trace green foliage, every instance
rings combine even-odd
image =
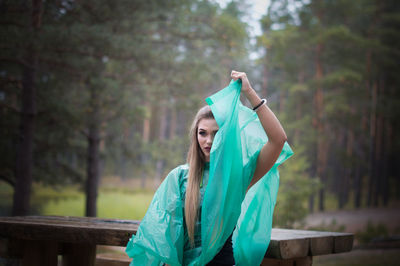
[[[153,196],[153,192],[141,193],[126,193],[120,191],[108,192],[100,191],[97,206],[98,204],[98,217],[118,219],[127,219],[138,220],[142,219],[147,210]],[[84,196],[82,192],[77,196],[56,200],[52,200],[42,204],[41,211],[41,215],[51,215],[74,216],[84,216]]]
[[[127,219],[133,219],[138,220],[142,219],[152,199],[154,191],[139,190],[124,183],[114,184],[115,180],[110,180],[100,188],[99,192],[98,205],[98,216],[104,218]],[[52,186],[35,183],[33,189],[31,215],[50,215],[73,216],[84,216],[85,196],[82,190],[76,185]],[[3,183],[0,183],[0,216],[9,216],[12,203],[12,196],[13,192],[11,187]]]
[[[274,213],[274,226],[289,228],[293,228],[296,222],[300,221],[306,217],[308,213],[307,203],[310,195],[318,188],[318,181],[315,179],[311,179],[305,174],[308,167],[309,167],[306,158],[300,148],[294,147],[294,155],[287,164],[282,165],[280,172],[280,186]]]
[[[207,1],[118,1],[101,0],[95,3],[91,1],[73,2],[46,1],[43,7],[43,20],[37,38],[29,35],[29,20],[21,20],[21,14],[6,11],[19,8],[20,3],[9,1],[3,3],[2,15],[7,16],[7,21],[19,21],[14,24],[0,26],[0,34],[8,38],[1,52],[2,58],[9,58],[13,64],[1,63],[2,80],[5,84],[0,91],[13,106],[1,105],[3,115],[1,119],[1,153],[9,155],[1,158],[0,174],[13,178],[14,142],[17,133],[19,117],[13,110],[20,107],[20,89],[19,84],[24,66],[18,61],[25,52],[25,47],[17,44],[34,41],[37,47],[40,66],[36,73],[38,115],[36,121],[34,159],[34,179],[53,184],[83,183],[86,174],[87,136],[90,122],[100,126],[102,144],[101,157],[104,162],[105,172],[117,172],[123,161],[128,172],[142,168],[151,175],[141,158],[142,134],[143,118],[148,118],[156,123],[162,118],[155,108],[164,99],[168,112],[174,108],[185,114],[176,135],[159,140],[156,126],[151,128],[152,134],[150,140],[148,161],[153,162],[163,156],[167,158],[166,167],[170,168],[183,161],[187,140],[186,131],[195,107],[202,105],[206,95],[221,87],[220,77],[227,76],[231,67],[244,61],[248,41],[245,23],[240,20],[241,12],[233,2],[224,11],[215,4]],[[227,62],[222,63],[224,58],[235,58]]]
[[[0,216],[6,216],[10,214],[11,212],[12,201],[13,195],[13,189],[10,185],[0,181]]]
[[[375,239],[388,237],[389,233],[387,228],[384,224],[378,223],[380,224],[374,224],[370,221],[368,221],[367,225],[364,231],[358,231],[355,236],[358,241],[363,244],[368,243],[369,243]]]
[[[263,48],[264,56],[257,61],[262,66],[266,88],[275,108],[280,110],[279,116],[289,137],[295,147],[300,145],[309,166],[302,170],[304,175],[319,179],[325,194],[319,193],[321,203],[324,195],[332,195],[338,200],[340,209],[344,207],[353,194],[354,205],[359,204],[366,198],[388,198],[394,195],[390,190],[388,180],[398,172],[391,164],[389,158],[393,158],[399,151],[398,141],[390,136],[400,129],[394,116],[400,110],[394,108],[394,104],[398,104],[400,80],[397,74],[399,65],[394,62],[399,60],[398,46],[399,40],[399,7],[393,0],[379,3],[367,0],[355,2],[343,1],[315,1],[301,2],[293,0],[285,1],[273,0],[270,4],[268,11],[261,20],[263,34],[257,38],[259,47]],[[368,179],[369,184],[360,182],[364,178]]]

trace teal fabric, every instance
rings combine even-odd
[[[163,265],[163,263],[167,263],[171,265],[182,265],[183,259],[184,236],[183,207],[184,200],[180,189],[182,186],[183,177],[187,175],[188,169],[187,165],[181,165],[171,171],[157,190],[149,207],[136,233],[129,241],[126,248],[126,253],[133,259],[130,265],[137,265],[141,266],[148,265]]]
[[[232,82],[224,89],[206,99],[211,108],[219,128],[214,140],[211,151],[208,183],[206,187],[202,204],[201,221],[201,249],[191,257],[184,253],[184,228],[183,213],[184,201],[182,187],[183,176],[187,173],[187,166],[179,166],[170,173],[159,187],[141,224],[136,235],[132,237],[128,244],[126,251],[133,259],[131,265],[161,265],[165,262],[171,265],[204,265],[211,261],[223,246],[225,242],[236,226],[233,236],[234,257],[237,265],[260,265],[270,240],[273,210],[275,205],[279,182],[278,165],[293,154],[287,142],[278,160],[269,172],[245,194],[254,172],[258,155],[262,147],[268,140],[255,112],[242,105],[240,101],[241,81]]]

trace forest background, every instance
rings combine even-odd
[[[275,226],[293,227],[309,213],[317,211],[391,206],[400,200],[400,188],[398,156],[400,148],[399,134],[400,36],[400,2],[393,0],[378,1],[302,0],[271,1],[260,22],[262,33],[251,37],[247,18],[252,16],[249,7],[252,2],[232,1],[221,7],[217,2],[200,0],[119,0],[77,0],[3,0],[0,5],[0,215],[46,214],[51,215],[79,215],[137,219],[142,218],[156,188],[169,171],[185,161],[188,144],[188,130],[196,110],[205,104],[204,99],[228,84],[230,71],[234,69],[247,72],[253,86],[277,115],[284,127],[295,154],[281,169],[281,181],[274,221]]]

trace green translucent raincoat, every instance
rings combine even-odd
[[[240,103],[241,81],[238,80],[205,100],[211,108],[219,128],[213,143],[210,156],[209,178],[203,199],[201,217],[201,255],[190,258],[183,258],[184,250],[184,200],[183,196],[185,187],[182,183],[188,170],[187,164],[180,166],[171,171],[157,190],[147,212],[140,225],[136,234],[129,241],[126,250],[127,254],[133,259],[131,265],[162,265],[166,263],[172,265],[206,265],[220,250],[233,230],[233,248],[236,265],[259,265],[262,261],[270,241],[273,213],[279,185],[279,179],[278,166],[294,153],[286,142],[276,163],[267,174],[246,192],[254,172],[258,155],[262,147],[268,139],[255,112]]]

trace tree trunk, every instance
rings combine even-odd
[[[383,160],[384,165],[383,174],[383,202],[384,206],[388,206],[389,201],[390,197],[390,189],[389,184],[390,170],[389,172],[390,164],[390,150],[392,149],[393,137],[393,128],[390,122],[388,120],[385,127],[386,129],[386,137],[384,138],[385,142],[385,152]]]
[[[16,180],[13,201],[12,215],[26,215],[29,213],[30,205],[30,200],[32,180],[33,156],[34,127],[37,110],[36,109],[36,72],[38,65],[38,52],[35,48],[34,43],[38,37],[38,32],[41,26],[42,8],[42,1],[34,0],[32,3],[31,24],[29,26],[29,30],[33,32],[34,39],[28,44],[25,58],[26,64],[23,69],[22,86],[22,94],[21,117],[16,150],[16,163],[15,174]]]
[[[265,59],[265,63],[263,65],[263,69],[262,86],[263,90],[262,90],[266,98],[268,95],[268,63],[268,57],[266,54]]]
[[[127,176],[127,159],[125,155],[125,152],[123,152],[120,157],[118,161],[118,173],[121,178],[121,180],[125,181]],[[121,151],[125,151],[125,145],[127,144],[130,134],[130,130],[129,126],[126,125],[129,123],[124,123],[123,130],[123,139],[120,147]]]
[[[298,93],[298,95],[296,103],[296,119],[297,121],[301,120],[303,116],[303,112],[302,108],[304,104],[303,100],[302,93]],[[300,139],[300,127],[296,127],[294,131],[294,135],[293,140],[294,143],[299,143]],[[303,85],[304,83],[305,75],[304,70],[300,69],[298,75],[298,84],[299,84]]]
[[[341,157],[336,159],[337,163],[334,167],[336,173],[334,175],[335,177],[334,182],[336,186],[335,185],[335,190],[337,194],[338,205],[339,209],[342,209],[344,205],[345,198],[344,197],[344,187],[346,175],[345,165],[343,162],[343,158]],[[345,131],[343,130],[339,130],[339,132],[335,135],[338,135],[337,141],[338,147],[342,147],[346,145],[346,141]],[[337,155],[333,155],[333,156],[338,157]]]
[[[296,103],[296,120],[298,121],[302,118],[303,114],[302,109],[304,103],[300,100],[299,99]],[[297,144],[300,142],[300,127],[296,127],[294,131],[294,134],[293,141],[296,145]]]
[[[368,171],[369,171],[368,167],[364,167],[364,163],[368,165],[369,159],[368,149],[369,137],[367,134],[363,134],[362,136],[357,138],[357,157],[358,157],[355,175],[355,205],[357,208],[361,207],[364,196],[363,195],[364,188],[363,183],[364,177],[368,175]],[[366,107],[362,108],[361,128],[361,132],[368,132],[368,123],[369,119],[368,115],[368,111]],[[368,87],[368,81],[366,86]]]
[[[375,165],[373,177],[374,178],[373,182],[375,187],[373,197],[373,203],[374,207],[379,205],[379,200],[382,192],[383,164],[382,166],[383,160],[383,129],[384,131],[383,124],[383,119],[382,114],[377,114],[376,127],[376,139],[375,143],[376,145],[374,162],[375,160]],[[379,99],[382,96],[378,96]],[[381,94],[380,92],[377,93]],[[382,89],[381,87],[380,90]]]
[[[370,48],[367,52],[367,79],[371,80],[367,85],[373,84],[371,86],[367,86],[369,93],[369,97],[371,101],[370,122],[369,147],[369,177],[368,184],[367,205],[368,207],[372,205],[375,201],[374,196],[376,193],[377,188],[376,186],[377,176],[374,175],[377,173],[376,150],[377,140],[376,136],[377,124],[377,113],[378,91],[378,85],[379,73],[373,73],[371,67],[373,64],[373,58],[374,52]],[[380,18],[380,14],[383,9],[381,5],[385,4],[381,1],[375,1],[376,8],[374,16],[371,24],[368,30],[368,39],[372,41],[376,38],[374,35],[376,28],[379,27]]]
[[[87,159],[87,170],[86,193],[86,216],[93,217],[97,217],[97,202],[98,190],[100,175],[100,112],[97,92],[95,87],[90,86],[90,106],[91,111],[88,117],[89,118],[88,125],[88,133],[87,140],[88,138]]]
[[[349,197],[350,181],[354,172],[354,161],[353,157],[354,155],[353,151],[354,145],[354,134],[352,128],[349,128],[348,132],[346,150],[346,157],[351,163],[347,165],[346,165],[344,173],[343,188],[342,187],[343,195],[342,208],[348,201]]]
[[[170,108],[171,116],[171,120],[169,130],[169,139],[174,139],[176,135],[177,121],[177,111],[175,106],[173,106]]]
[[[311,160],[311,166],[309,170],[309,175],[310,179],[312,179],[316,178],[316,160]],[[311,192],[309,199],[308,206],[309,204],[309,212],[312,213],[314,212],[315,199],[315,195],[312,193]],[[311,152],[310,150],[311,155],[310,157],[316,154],[316,145],[312,145],[311,148]]]
[[[377,94],[377,82],[375,81],[371,89],[371,104],[370,127],[370,133],[369,148],[370,146],[369,155],[369,178],[368,187],[367,206],[371,206],[373,202],[373,196],[375,192],[374,192],[376,188],[375,185],[375,176],[374,176],[376,165],[375,156],[376,150],[375,152],[376,146],[376,116]]]
[[[286,100],[286,92],[284,90],[280,90],[279,97],[279,113],[282,114],[284,112]]]
[[[322,43],[318,43],[316,49],[316,54],[315,61],[316,71],[317,89],[314,96],[315,105],[314,124],[317,130],[317,139],[316,176],[320,179],[322,186],[319,191],[319,210],[322,211],[324,210],[324,199],[325,191],[324,186],[325,184],[324,175],[328,150],[327,149],[328,146],[324,137],[324,127],[322,119],[324,106],[323,99],[323,92],[321,84],[321,81],[323,77],[323,71],[321,58],[323,47]]]
[[[160,108],[160,121],[159,136],[158,140],[159,140],[160,145],[163,145],[165,141],[166,137],[167,129],[167,112],[166,104],[162,101]],[[161,182],[162,176],[164,169],[165,160],[161,158],[160,157],[157,161],[156,166],[156,170],[154,184],[157,188]]]
[[[19,134],[16,157],[16,179],[12,215],[27,215],[29,211],[32,180],[33,154],[33,146],[34,128],[36,113],[36,107],[35,68],[25,67],[23,75],[22,108]],[[37,56],[32,52],[29,58],[29,62],[36,67],[37,60]]]
[[[357,163],[355,170],[354,177],[354,204],[355,208],[360,208],[361,206],[362,191],[362,187],[361,170],[360,163]]]
[[[150,105],[147,101],[145,104],[145,108],[146,112],[143,121],[142,142],[142,147],[145,149],[142,149],[141,159],[143,170],[142,168],[141,183],[141,188],[145,188],[146,186],[146,178],[147,174],[146,167],[149,155],[145,148],[149,142],[150,136],[150,127],[151,107]]]
[[[384,118],[387,107],[383,103],[385,96],[385,83],[382,77],[380,84],[378,101],[380,106],[379,110],[380,110],[377,123],[377,154],[378,170],[376,175],[377,179],[378,195],[377,194],[378,199],[376,205],[379,205],[380,199],[385,205],[389,202],[385,199],[386,189],[386,185],[388,177],[387,175],[388,173],[387,168],[388,157],[387,155],[390,148],[391,147],[386,145],[389,140],[388,133],[389,127],[386,122],[386,119]]]

